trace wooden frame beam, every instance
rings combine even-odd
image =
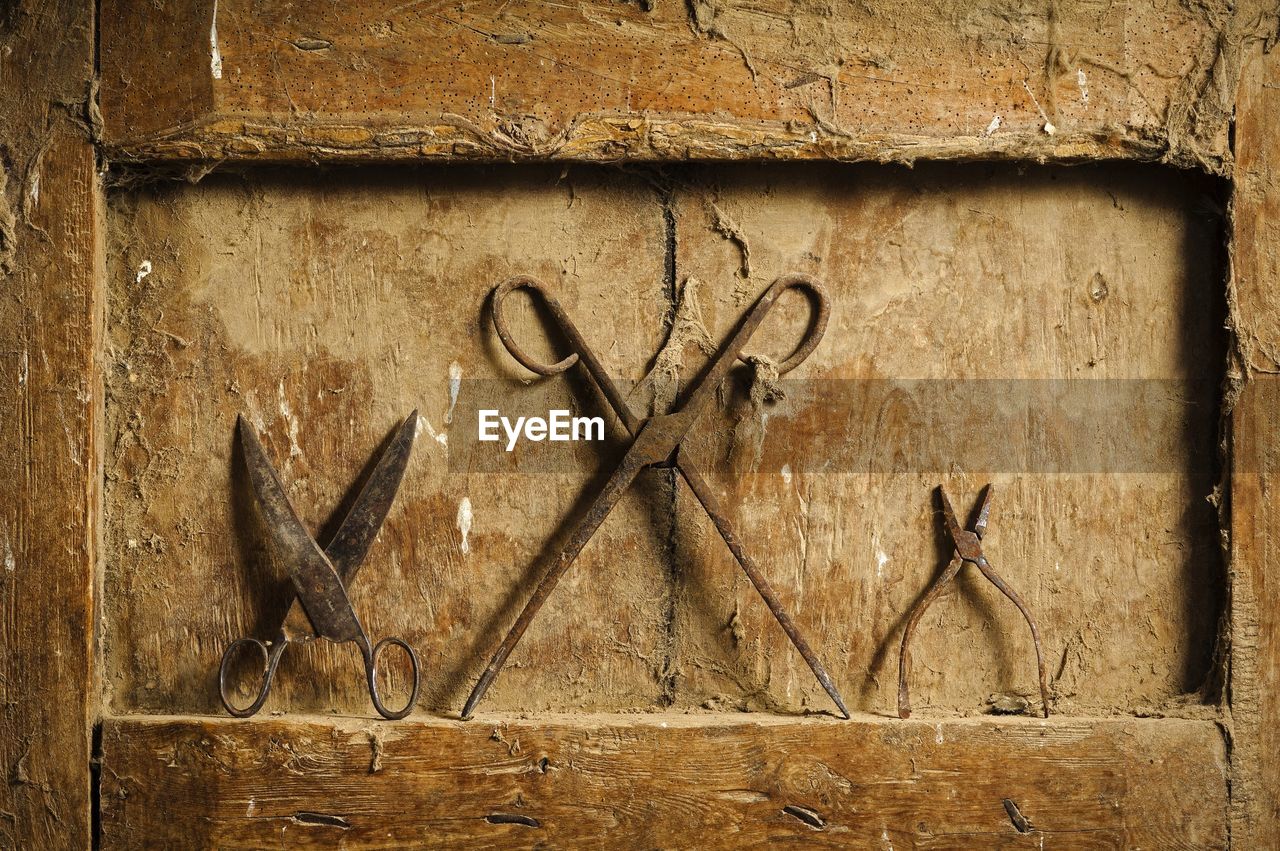
[[[363,719],[299,718],[255,720],[129,717],[107,720],[104,733],[103,838],[109,848],[319,846],[402,847],[420,842],[511,846],[624,844],[630,847],[683,847],[696,835],[702,844],[741,847],[791,841],[852,847],[1040,847],[1045,840],[1110,847],[1222,847],[1226,838],[1227,761],[1224,737],[1213,721],[991,718],[908,722],[862,715],[851,721],[718,715],[578,716],[530,720],[481,717],[470,723],[433,719],[390,724]]]
[[[1109,158],[1159,159],[1221,172],[1229,163],[1228,135],[1242,19],[1201,5],[1159,5],[1131,0],[1105,8],[1051,3],[1010,16],[992,8],[958,6],[954,14],[887,0],[836,3],[828,14],[786,4],[641,3],[515,4],[489,0],[456,8],[383,0],[355,5],[251,3],[246,0],[202,0],[158,10],[146,0],[103,0],[102,91],[106,150],[114,161],[260,161],[560,158],[577,160],[784,159],[892,160],[997,158],[1069,161]]]

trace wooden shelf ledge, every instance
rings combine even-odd
[[[244,721],[209,717],[129,716],[103,722],[101,798],[103,847],[245,847],[458,845],[616,845],[642,847],[757,845],[796,840],[842,846],[899,848],[1040,846],[1045,839],[1067,840],[1075,847],[1220,847],[1227,836],[1227,744],[1216,721],[1116,718],[998,718],[898,720],[864,715],[847,722],[823,718],[659,714],[538,717],[482,716],[468,723],[425,716],[395,723],[348,717],[278,716]]]

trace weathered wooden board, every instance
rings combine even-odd
[[[1229,511],[1231,540],[1231,616],[1230,709],[1232,740],[1232,837],[1242,847],[1275,847],[1280,841],[1280,736],[1276,735],[1280,713],[1280,612],[1276,579],[1280,566],[1280,537],[1275,526],[1280,515],[1275,480],[1280,444],[1277,439],[1277,413],[1280,409],[1280,384],[1276,380],[1280,351],[1280,132],[1280,56],[1257,52],[1248,66],[1241,86],[1237,137],[1239,168],[1233,203],[1232,264],[1232,321],[1235,333],[1232,376],[1232,467]]]
[[[1228,131],[1242,35],[1259,20],[1226,4],[954,2],[765,2],[513,3],[502,0],[456,4],[379,0],[357,4],[207,0],[158,8],[146,0],[105,0],[102,5],[102,95],[107,147],[113,160],[517,158],[643,159],[803,157],[887,160],[1008,157],[1024,159],[1157,158],[1219,170],[1229,165]]]
[[[0,11],[0,288],[0,570],[0,768],[0,848],[88,848],[90,841],[90,717],[96,711],[93,652],[99,490],[97,430],[101,398],[94,371],[101,332],[100,209],[95,157],[87,124],[94,41],[92,8],[78,2],[8,3]]]
[[[876,413],[886,447],[919,429],[929,444],[973,434],[937,466],[907,457],[900,468],[819,467],[784,450],[834,446],[865,428],[820,406],[781,408],[764,435],[765,463],[716,451],[737,427],[733,411],[712,410],[694,438],[744,537],[832,668],[852,707],[889,711],[900,622],[944,555],[929,490],[944,479],[966,501],[988,477],[1002,485],[988,547],[1039,615],[1060,712],[1204,713],[1194,694],[1208,677],[1223,587],[1214,512],[1216,395],[1224,348],[1210,185],[1160,172],[965,167],[958,170],[780,166],[767,171],[725,171],[625,176],[597,169],[290,173],[121,193],[113,204],[107,419],[106,646],[111,704],[118,712],[218,712],[212,677],[225,642],[265,627],[288,585],[261,557],[262,541],[231,449],[234,415],[243,410],[259,425],[306,520],[319,528],[396,420],[417,406],[427,419],[399,504],[352,593],[373,634],[405,634],[429,662],[422,707],[453,712],[542,567],[534,561],[578,510],[612,453],[577,444],[550,471],[523,451],[492,472],[461,428],[479,378],[528,379],[496,342],[484,306],[487,289],[513,272],[532,272],[547,282],[620,378],[647,379],[642,393],[671,394],[665,348],[684,359],[670,374],[689,379],[705,361],[694,330],[722,338],[771,277],[793,268],[821,275],[835,300],[831,331],[797,375],[845,387],[879,376],[955,380],[960,420],[932,420],[930,407]],[[525,640],[486,706],[511,711],[650,709],[671,704],[803,710],[828,706],[685,491],[672,503],[671,472],[655,471],[609,520]],[[1062,471],[990,462],[999,441],[1070,443],[1078,423],[1053,408],[1002,434],[984,432],[988,388],[958,382],[997,377],[1155,388],[1177,401],[1162,419],[1141,410],[1095,440],[1150,448],[1133,471]],[[990,696],[1031,692],[1031,646],[1011,607],[968,580],[926,620],[917,652],[916,703],[925,709],[982,713]],[[321,648],[286,659],[274,708],[369,712],[352,651]],[[780,313],[751,350],[782,353],[798,326]],[[752,275],[741,278],[743,249],[711,222],[712,206],[733,218],[751,252]],[[689,275],[704,281],[702,318],[680,312]],[[602,410],[588,393],[568,397],[584,413]],[[541,323],[526,315],[521,338],[541,339]],[[449,382],[461,372],[456,410]]]
[[[104,727],[103,848],[452,847],[775,847],[781,843],[836,847],[951,848],[1225,848],[1227,758],[1223,737],[1214,722],[1128,719],[1045,722],[1026,720],[903,722],[860,717],[851,722],[667,714],[650,718],[583,716],[529,720],[482,718],[468,724],[440,721],[391,724],[346,720],[267,720],[244,722],[162,718],[109,718]]]

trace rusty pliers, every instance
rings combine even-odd
[[[1016,606],[1028,623],[1035,648],[1043,715],[1049,717],[1047,677],[1039,633],[1035,620],[1017,592],[998,575],[983,553],[981,542],[988,523],[994,487],[989,483],[984,490],[977,519],[972,530],[966,530],[959,522],[946,492],[941,485],[938,489],[943,510],[945,527],[955,546],[952,558],[946,569],[938,576],[911,612],[904,629],[900,653],[898,702],[898,713],[901,718],[909,718],[911,711],[908,684],[910,661],[909,643],[914,630],[925,611],[940,595],[966,562],[971,563]]]
[[[810,355],[823,336],[831,308],[820,285],[807,277],[793,275],[777,279],[759,299],[680,408],[671,413],[647,418],[637,417],[561,305],[537,280],[526,276],[512,278],[494,288],[493,313],[496,331],[509,353],[526,368],[541,376],[559,375],[580,362],[633,438],[628,451],[580,520],[556,560],[545,574],[475,685],[462,710],[462,718],[469,718],[551,591],[641,471],[656,464],[676,467],[712,520],[730,550],[812,672],[846,719],[850,716],[832,680],[776,596],[768,580],[745,552],[719,501],[693,461],[679,451],[684,438],[706,408],[754,332],[782,294],[791,288],[807,291],[817,306],[811,327],[796,351],[778,366],[779,375],[791,371]],[[545,365],[527,354],[515,343],[504,317],[503,304],[508,294],[521,288],[539,293],[557,326],[567,339],[573,352],[555,364]]]

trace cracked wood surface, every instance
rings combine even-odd
[[[7,3],[0,10],[0,189],[0,485],[5,496],[0,502],[0,717],[0,848],[88,848],[90,841],[90,717],[96,710],[92,662],[97,510],[100,496],[95,425],[102,402],[94,372],[100,332],[100,209],[95,157],[88,126],[93,54],[92,9],[79,2]]]
[[[754,716],[576,716],[520,719],[481,715],[471,723],[438,721],[391,724],[354,719],[265,719],[246,722],[183,718],[110,718],[104,723],[103,848],[326,847],[396,848],[420,844],[456,847],[679,847],[734,848],[802,844],[807,847],[982,848],[1220,848],[1225,846],[1227,764],[1223,737],[1215,722],[1129,719],[1001,719],[924,722],[857,716],[851,721],[765,719]]]
[[[107,151],[113,160],[374,160],[434,158],[635,160],[802,158],[888,160],[999,158],[1074,161],[1107,157],[1157,159],[1219,171],[1229,168],[1228,130],[1242,34],[1258,21],[1222,2],[1146,3],[899,2],[765,3],[707,2],[525,4],[496,1],[456,4],[380,0],[346,5],[203,0],[157,8],[146,0],[103,0],[102,91]]]

